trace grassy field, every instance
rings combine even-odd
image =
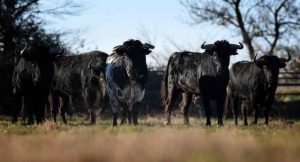
[[[204,126],[204,119],[199,120],[192,118],[190,127],[183,125],[182,118],[174,118],[172,126],[162,126],[163,118],[159,117],[146,117],[140,120],[140,125],[136,126],[130,126],[126,125],[113,128],[109,119],[104,120],[98,119],[98,123],[94,126],[85,124],[84,118],[77,118],[69,119],[70,125],[56,124],[48,121],[42,125],[25,126],[19,125],[11,125],[6,119],[2,119],[0,123],[0,161],[6,162],[23,161],[37,162],[52,161],[70,161],[75,162],[80,161],[102,161],[125,162],[170,162],[174,161],[183,162],[239,162],[243,161],[256,162],[264,162],[268,161],[277,162],[296,162],[300,161],[300,121],[294,121],[271,120],[270,125],[266,126],[262,124],[246,126],[235,126],[232,121],[226,121],[225,126],[221,127],[217,126],[215,121],[213,121],[214,126],[208,127]]]

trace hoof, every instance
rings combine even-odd
[[[171,123],[168,119],[168,121],[165,121],[164,124],[166,126],[171,125]]]
[[[184,124],[186,125],[190,125],[190,124],[189,120],[184,120]]]

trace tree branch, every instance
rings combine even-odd
[[[29,10],[29,8],[35,4],[37,4],[38,0],[32,0],[23,5],[17,8],[16,9],[15,14],[14,12],[13,19],[15,20],[17,19],[27,11]]]

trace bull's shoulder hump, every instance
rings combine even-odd
[[[107,64],[116,63],[117,61],[118,60],[122,57],[116,54],[111,54],[110,56],[109,54],[106,60],[106,62]]]
[[[185,51],[181,51],[183,52],[176,52],[172,54],[171,55],[170,57],[174,59],[182,58],[193,57],[202,57],[203,53],[195,52]]]
[[[248,61],[240,61],[235,63],[231,66],[230,70],[231,68],[231,71],[235,72],[242,71],[250,71],[250,68],[254,65],[256,65],[252,62]]]
[[[107,57],[108,55],[108,54],[102,51],[96,50],[87,52],[79,54],[82,55],[102,55]]]
[[[234,67],[247,66],[253,64],[253,62],[247,61],[239,61],[235,63],[231,66]]]

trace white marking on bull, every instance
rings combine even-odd
[[[130,80],[130,84],[126,85],[122,90],[117,84],[116,85],[113,79],[113,71],[116,66],[114,62],[119,58],[113,56],[109,56],[107,59],[106,76],[106,81],[108,93],[110,100],[113,113],[117,113],[119,106],[120,108],[120,103],[126,104],[127,105],[129,110],[131,111],[134,103],[140,102],[143,98],[145,93],[145,89],[141,87],[141,85],[134,81]]]

